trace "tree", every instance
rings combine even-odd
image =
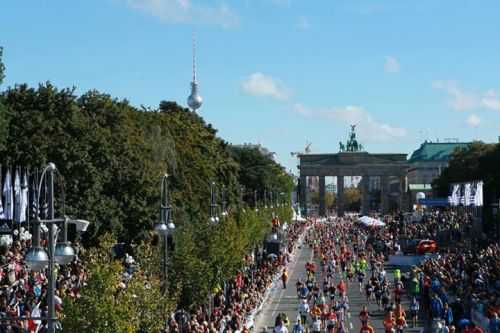
[[[0,95],[0,150],[3,150],[5,147],[5,142],[7,139],[7,130],[9,122],[9,116],[8,111],[4,104],[3,99]],[[3,53],[3,49],[4,48],[0,47],[0,87],[5,77],[4,73],[5,69],[5,67],[2,60]]]
[[[360,189],[353,187],[348,187],[350,188],[345,188],[343,194],[343,198],[344,204],[347,210],[354,211],[356,211],[360,209],[361,205],[361,193]]]
[[[273,210],[243,210],[240,200],[240,184],[257,189],[267,189],[288,195],[293,187],[292,179],[279,164],[270,158],[245,153],[235,155],[229,144],[217,136],[217,131],[196,114],[171,102],[162,102],[158,109],[137,109],[125,101],[94,90],[77,97],[74,89],[58,89],[48,82],[35,88],[20,84],[0,94],[0,104],[5,106],[5,116],[0,119],[9,123],[0,129],[0,150],[4,163],[40,168],[50,160],[58,167],[58,186],[65,185],[65,214],[92,221],[89,229],[84,235],[84,244],[90,248],[84,258],[88,264],[90,279],[81,300],[66,300],[64,325],[66,331],[79,332],[93,332],[134,332],[141,327],[153,330],[162,322],[154,319],[165,315],[174,303],[186,307],[204,303],[208,295],[225,280],[231,278],[242,265],[244,256],[263,240],[270,227],[272,213],[278,214],[282,220],[290,222],[291,212],[290,207],[278,207]],[[177,227],[169,257],[169,299],[159,295],[160,269],[159,250],[148,245],[154,243],[151,231],[158,216],[161,176],[169,173],[173,217]],[[117,241],[131,244],[140,267],[125,290],[118,288],[121,272],[121,265],[109,255],[111,245]],[[222,185],[225,189],[230,213],[216,227],[208,222],[210,182],[217,183],[217,200],[220,204]],[[60,197],[56,204],[63,204]]]
[[[155,276],[147,273],[140,264],[125,287],[121,284],[123,271],[122,263],[111,255],[110,249],[115,242],[112,236],[108,234],[100,238],[99,245],[82,254],[87,264],[88,274],[87,285],[82,289],[80,298],[76,300],[68,298],[64,300],[64,316],[62,322],[63,332],[89,332],[104,333],[125,332],[136,333],[142,328],[146,328],[150,331],[159,331],[164,325],[167,315],[173,308],[173,297],[163,297],[160,293],[160,280]],[[151,252],[147,245],[142,244],[139,253],[146,254]],[[144,257],[139,257],[144,261]]]
[[[0,46],[0,85],[1,85],[5,77],[4,71],[5,73],[5,67],[2,60],[3,54],[3,47]]]
[[[250,146],[235,146],[228,146],[232,157],[238,162],[240,167],[239,172],[239,181],[244,186],[246,194],[244,198],[247,203],[252,205],[254,199],[253,195],[254,191],[258,191],[261,199],[264,190],[271,191],[278,195],[282,193],[284,197],[289,198],[294,186],[293,177],[287,173],[285,169],[272,158],[272,155],[266,154],[256,147]]]

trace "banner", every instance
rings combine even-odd
[[[460,206],[458,205],[466,206],[470,206],[479,207],[483,206],[483,181],[476,181],[478,182],[473,182],[453,184],[451,189],[451,193],[448,199],[451,206]]]

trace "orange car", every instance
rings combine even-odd
[[[437,250],[437,245],[436,241],[432,240],[421,240],[418,244],[416,248],[417,253],[420,254],[431,253],[435,253]]]

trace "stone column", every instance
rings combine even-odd
[[[337,215],[339,216],[343,216],[344,214],[344,203],[343,199],[344,187],[344,177],[343,175],[335,177],[337,178],[337,194],[336,199]]]
[[[361,203],[361,211],[363,215],[368,215],[369,213],[369,176],[365,175],[362,176],[361,185],[361,194],[362,198]]]
[[[325,188],[325,176],[319,176],[319,216],[321,217],[326,216],[326,211]]]
[[[307,214],[307,176],[305,176],[301,175],[299,180],[300,190],[300,195],[299,202],[302,216],[306,216]]]
[[[389,177],[387,176],[381,176],[380,178],[381,184],[380,182],[381,190],[381,208],[382,214],[386,214],[389,210],[389,188],[388,190],[389,182]]]
[[[399,191],[399,207],[400,211],[404,212],[409,209],[408,208],[406,188],[406,176],[400,176]]]

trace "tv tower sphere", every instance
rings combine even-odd
[[[192,111],[195,111],[201,107],[203,101],[202,97],[198,94],[198,86],[197,84],[195,81],[191,82],[191,93],[187,99],[187,103],[189,107]]]
[[[191,93],[187,99],[187,103],[190,109],[194,112],[201,107],[203,100],[201,96],[199,95],[198,90],[198,86],[196,78],[196,57],[195,50],[196,52],[195,44],[195,40],[193,35],[193,78],[191,84]]]

